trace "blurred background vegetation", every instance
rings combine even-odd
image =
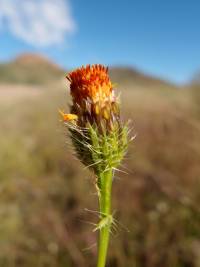
[[[94,186],[95,178],[73,157],[66,130],[59,121],[58,108],[63,108],[67,111],[70,101],[69,92],[65,78],[66,72],[40,55],[23,54],[12,62],[0,65],[0,234],[0,267],[94,267],[96,255],[96,233],[92,232],[93,227],[89,222],[98,222],[96,214],[85,209],[97,211],[97,199]],[[138,135],[130,147],[126,160],[121,167],[122,173],[116,173],[113,192],[113,208],[120,227],[112,236],[110,246],[108,267],[195,267],[200,266],[200,158],[200,87],[198,79],[186,86],[179,86],[151,77],[129,68],[116,67],[110,69],[112,81],[117,84],[116,92],[121,92],[123,118],[132,120],[133,134]]]

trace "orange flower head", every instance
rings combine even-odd
[[[85,165],[90,167],[95,172],[96,176],[105,171],[114,169],[118,166],[125,154],[128,142],[128,127],[123,125],[120,115],[120,105],[118,99],[114,94],[113,86],[108,75],[108,68],[101,65],[87,65],[89,66],[79,68],[68,74],[67,77],[70,83],[70,90],[72,98],[72,103],[70,107],[70,112],[68,115],[61,110],[59,111],[63,121],[67,127],[78,157]]]
[[[84,102],[89,100],[91,103],[95,103],[99,102],[103,104],[104,102],[112,99],[113,95],[113,91],[112,84],[108,75],[108,68],[104,67],[103,65],[97,64],[95,65],[87,65],[86,67],[82,67],[76,70],[71,72],[67,77],[67,78],[70,82],[70,86],[71,94],[73,98],[73,102],[80,105],[81,107]]]
[[[71,114],[67,114],[63,113],[61,114],[65,122],[70,122],[74,123],[79,126],[85,128],[88,124],[91,125],[95,124],[99,128],[102,133],[104,129],[111,129],[115,124],[119,124],[119,111],[118,102],[115,96],[112,84],[108,74],[108,68],[98,64],[95,65],[88,65],[88,66],[79,68],[69,73],[67,77],[70,83],[70,92],[72,97]]]

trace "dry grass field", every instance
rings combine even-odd
[[[91,267],[95,266],[96,245],[95,247],[96,234],[92,232],[93,227],[88,222],[95,222],[99,219],[92,213],[84,209],[97,210],[97,199],[94,188],[94,177],[73,157],[66,130],[59,121],[58,108],[68,109],[69,99],[64,79],[47,83],[9,83],[4,81],[0,86],[0,233],[0,267],[7,267]],[[136,137],[130,147],[126,159],[121,167],[122,172],[116,174],[113,192],[113,207],[116,219],[120,222],[118,232],[112,235],[110,246],[108,267],[200,267],[200,211],[199,207],[200,195],[200,114],[199,110],[200,98],[197,89],[177,88],[173,86],[156,82],[154,87],[152,81],[142,79],[136,83],[128,81],[130,74],[124,79],[116,81],[121,92],[123,119],[131,119],[132,130]]]
[[[26,99],[29,100],[32,98],[39,97],[43,94],[41,86],[23,85],[4,84],[0,84],[0,100],[1,106],[9,106],[14,104],[14,105],[18,102],[20,102]]]

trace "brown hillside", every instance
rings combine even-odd
[[[10,62],[0,64],[0,83],[4,83],[27,84],[45,84],[50,83],[61,78],[65,75],[65,71],[61,69],[62,68],[52,62],[48,59],[42,56],[35,54],[23,54]]]
[[[66,71],[43,55],[33,54],[29,53],[25,53],[20,55],[12,61],[5,63],[0,63],[0,83],[30,84],[39,85],[52,83],[52,81],[56,81],[65,77]],[[117,83],[120,87],[125,89],[130,88],[157,88],[161,89],[166,88],[175,88],[176,86],[168,82],[163,80],[146,74],[133,68],[129,67],[110,67],[110,73],[113,83]]]

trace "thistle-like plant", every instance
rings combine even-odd
[[[70,91],[72,98],[71,113],[69,114],[60,111],[64,122],[68,128],[76,154],[83,164],[89,167],[96,177],[96,185],[99,201],[99,208],[100,220],[94,230],[99,230],[98,255],[97,267],[105,267],[110,233],[112,225],[115,224],[111,210],[111,192],[114,175],[114,171],[118,168],[127,151],[129,130],[127,124],[123,124],[120,115],[119,99],[115,95],[113,86],[108,75],[108,68],[101,65],[89,65],[80,68],[68,74],[67,78],[70,83]]]

